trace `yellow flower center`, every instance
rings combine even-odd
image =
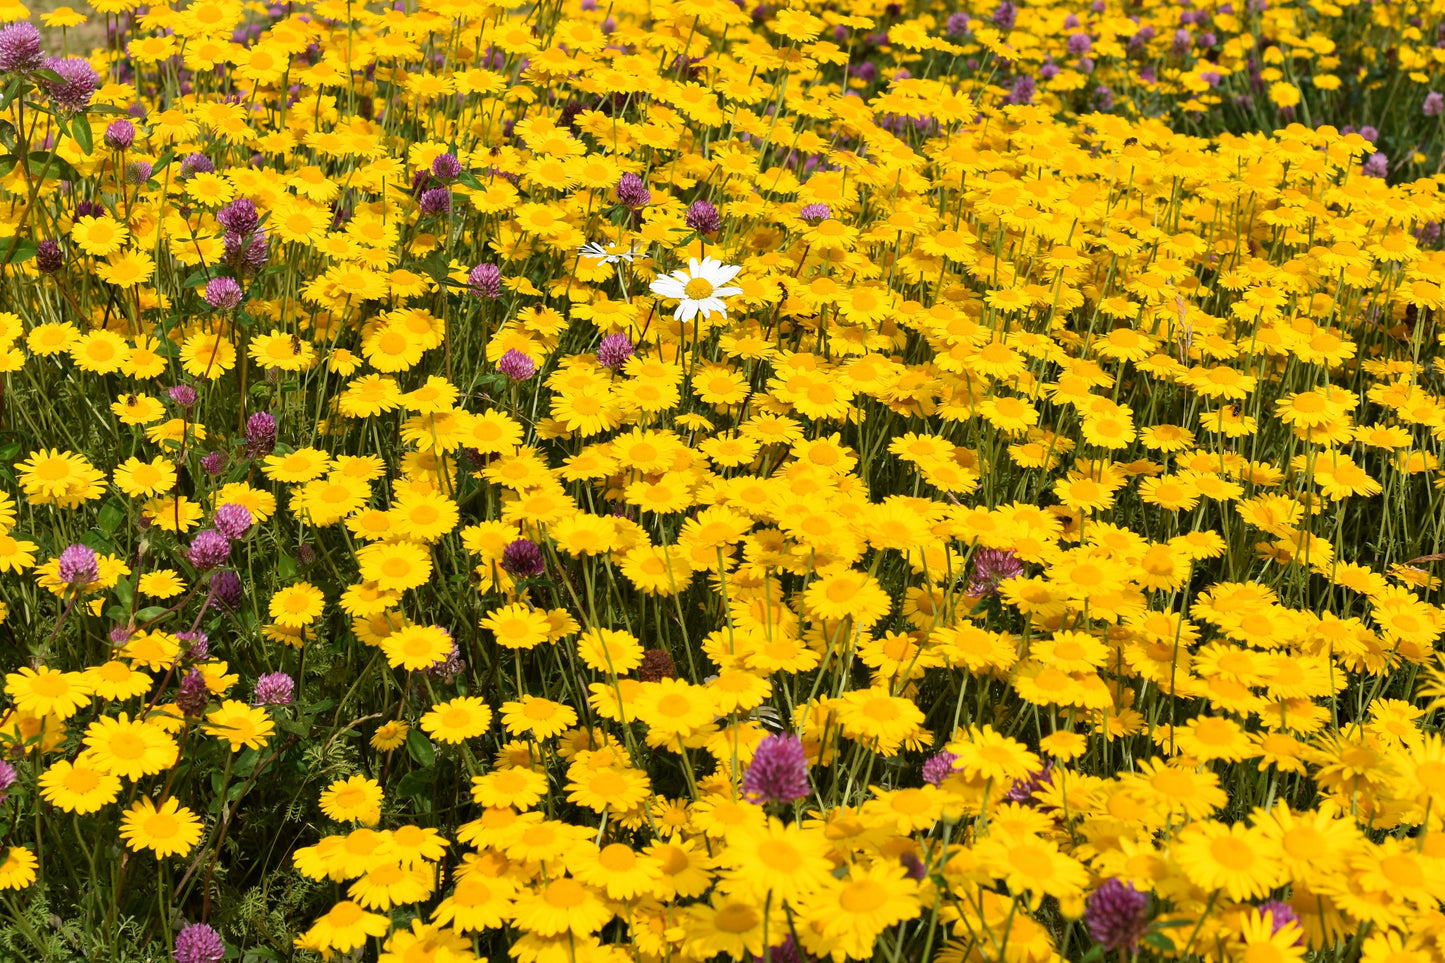
[[[713,284],[704,278],[698,277],[689,281],[683,290],[688,299],[701,300],[710,297],[714,290]]]

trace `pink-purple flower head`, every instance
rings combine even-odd
[[[605,367],[615,370],[620,369],[633,354],[635,349],[633,343],[625,332],[615,332],[603,338],[598,347],[597,352],[598,362]]]
[[[226,948],[223,939],[215,929],[204,923],[195,923],[184,927],[177,936],[174,952],[175,963],[220,963],[225,957]]]
[[[528,355],[515,349],[510,349],[499,359],[497,368],[513,382],[527,381],[536,374],[536,364]]]
[[[214,518],[214,525],[217,531],[229,539],[238,539],[244,537],[250,529],[254,520],[250,510],[243,505],[232,503],[227,503],[220,506],[216,511]]]
[[[0,72],[9,73],[24,73],[39,67],[43,60],[40,31],[28,21],[20,21],[0,27]]]
[[[100,78],[87,60],[79,58],[47,58],[42,66],[58,75],[59,80],[49,79],[41,80],[41,87],[49,97],[53,106],[65,112],[76,112],[86,109],[100,84]]]
[[[111,122],[107,127],[103,137],[104,144],[112,150],[121,151],[126,150],[132,145],[135,135],[135,126],[128,120],[121,119]]]
[[[83,587],[99,579],[97,554],[90,548],[82,544],[72,544],[62,551],[59,557],[58,577],[64,584],[74,587]]]
[[[292,704],[295,684],[293,678],[282,672],[274,672],[261,675],[257,680],[254,691],[254,703],[258,705],[275,706]]]
[[[1086,903],[1084,921],[1091,937],[1109,953],[1122,950],[1133,953],[1148,928],[1148,894],[1137,890],[1133,885],[1111,877],[1090,894]]]
[[[230,559],[230,540],[224,535],[213,529],[203,529],[194,537],[187,553],[188,560],[197,570],[205,571],[222,566]]]
[[[742,789],[745,796],[755,803],[792,803],[806,798],[811,792],[808,760],[801,740],[794,735],[779,733],[764,738],[757,746],[750,764],[742,779]]]
[[[484,263],[476,266],[470,271],[468,277],[469,293],[475,298],[495,300],[501,296],[501,273],[499,268],[496,264]]]
[[[205,302],[218,311],[233,311],[241,305],[241,286],[236,282],[236,278],[228,278],[224,275],[219,278],[211,278],[205,285]]]

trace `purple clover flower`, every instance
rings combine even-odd
[[[180,162],[178,176],[184,179],[199,173],[213,173],[215,169],[214,163],[204,153],[193,152],[186,155]]]
[[[431,166],[431,174],[436,178],[444,182],[449,182],[456,179],[462,173],[462,165],[456,156],[451,153],[443,153],[434,159]]]
[[[215,220],[227,231],[246,236],[252,235],[260,225],[259,213],[251,199],[242,197],[235,200],[217,211]]]
[[[470,271],[468,276],[469,292],[473,297],[494,300],[500,297],[501,289],[501,272],[497,265],[489,263],[484,263],[476,266]]]
[[[812,227],[830,219],[832,215],[830,207],[825,203],[811,203],[803,206],[799,212],[799,218]]]
[[[633,173],[625,173],[620,179],[617,189],[617,196],[620,203],[632,209],[637,209],[645,206],[651,202],[651,194],[642,178]]]
[[[514,578],[536,577],[543,574],[546,570],[545,558],[540,547],[530,539],[518,538],[505,547],[501,562],[502,570]]]
[[[615,332],[603,338],[597,349],[597,356],[599,363],[608,368],[615,370],[621,368],[634,353],[634,344],[625,332]]]
[[[958,770],[956,769],[957,755],[946,750],[935,754],[923,763],[921,775],[924,781],[930,785],[937,787],[949,776]]]
[[[277,427],[275,417],[265,412],[254,413],[247,421],[245,429],[246,448],[250,457],[269,454],[274,448],[277,436]]]
[[[112,150],[121,151],[126,150],[132,145],[135,135],[135,127],[130,121],[122,119],[111,122],[107,127],[103,137],[104,144]]]
[[[189,562],[199,570],[206,571],[224,565],[230,555],[230,540],[224,535],[213,529],[204,529],[195,536],[188,550],[187,557]]]
[[[61,270],[64,266],[64,256],[59,244],[55,240],[48,239],[38,242],[36,256],[36,267],[41,273],[53,274]]]
[[[701,234],[713,234],[719,231],[722,226],[721,216],[716,207],[708,201],[699,199],[690,206],[685,215],[685,224]]]
[[[38,29],[28,21],[20,21],[4,25],[0,30],[0,72],[9,73],[23,73],[39,67],[44,59],[41,44],[41,35]]]
[[[435,217],[447,214],[451,209],[451,193],[448,187],[438,187],[426,190],[420,195],[419,204],[422,215],[428,217]]]
[[[1023,575],[1024,569],[1023,564],[1011,550],[1001,549],[980,548],[975,553],[966,591],[970,596],[979,597],[997,594],[999,585],[1002,581]]]
[[[1258,905],[1257,910],[1261,916],[1268,915],[1271,919],[1271,935],[1275,934],[1291,923],[1301,926],[1299,918],[1291,905],[1279,900],[1270,900]],[[1295,945],[1302,945],[1304,941],[1304,936],[1302,932]]]
[[[223,256],[228,263],[239,265],[243,270],[254,272],[265,266],[269,258],[269,242],[264,228],[258,227],[252,232],[246,235],[231,230],[225,234]]]
[[[229,611],[234,611],[239,608],[244,596],[243,585],[238,574],[232,570],[227,569],[216,572],[211,578],[210,585],[211,593],[216,602]]]
[[[536,364],[529,356],[515,349],[509,349],[500,359],[497,366],[512,382],[527,381],[536,374]]]
[[[1445,95],[1436,91],[1429,91],[1422,105],[1422,112],[1425,117],[1437,117],[1445,113]]]
[[[208,476],[213,478],[218,477],[224,473],[228,460],[228,455],[222,451],[216,450],[210,452],[201,459],[202,468]]]
[[[239,539],[246,535],[254,521],[251,511],[243,505],[232,503],[227,503],[220,506],[215,512],[214,523],[216,530],[229,539]]]
[[[40,81],[40,85],[51,98],[51,103],[61,110],[74,112],[90,106],[90,102],[100,84],[100,76],[89,62],[74,55],[63,59],[57,56],[45,60],[43,67],[62,76],[60,81]]]
[[[200,669],[192,668],[180,682],[176,698],[176,704],[185,715],[194,717],[202,715],[211,697]]]
[[[292,704],[295,682],[287,673],[279,672],[262,674],[257,680],[254,690],[254,704],[277,706]]]
[[[240,305],[243,295],[242,289],[236,280],[227,276],[218,276],[208,281],[204,293],[204,300],[214,309],[224,311],[234,310]]]
[[[72,544],[61,552],[59,557],[58,576],[61,581],[70,587],[81,587],[98,580],[98,558],[92,549],[82,544]]]
[[[1139,891],[1130,884],[1111,877],[1087,897],[1084,920],[1091,937],[1108,952],[1126,950],[1131,953],[1136,949],[1147,928],[1148,894]]]
[[[225,957],[226,948],[223,939],[215,929],[204,923],[195,923],[184,927],[177,936],[174,953],[176,963],[220,963]]]
[[[811,791],[809,779],[809,765],[802,742],[797,736],[779,733],[766,737],[757,746],[750,764],[742,779],[742,791],[752,801],[758,803],[792,803],[806,798]]]

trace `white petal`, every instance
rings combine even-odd
[[[651,283],[651,291],[665,298],[680,298],[684,296],[685,288],[684,284],[671,277],[659,277]]]

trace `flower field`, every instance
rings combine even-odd
[[[772,4],[697,0],[395,0],[26,8],[0,3],[0,960],[622,963],[1096,963],[1139,960],[1445,962],[1445,666],[1435,648],[1445,628],[1445,247],[1445,7],[1437,1],[1238,0]]]

